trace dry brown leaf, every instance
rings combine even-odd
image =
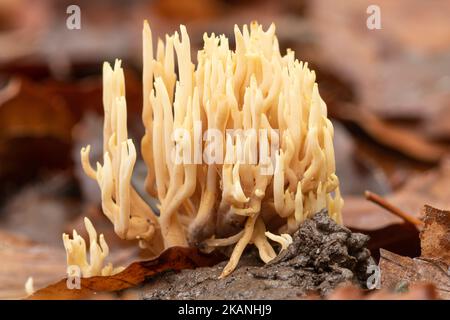
[[[386,250],[381,249],[380,252],[381,286],[384,288],[388,288],[393,289],[423,281],[434,283],[441,298],[446,299],[450,299],[450,283],[449,266],[446,264],[437,260],[429,259],[423,257],[417,258],[411,258],[398,255]]]
[[[225,259],[221,255],[215,254],[204,254],[194,248],[172,247],[163,252],[160,256],[152,260],[137,262],[133,263],[120,273],[112,276],[104,277],[81,278],[81,289],[67,289],[67,279],[64,279],[43,289],[39,290],[32,295],[29,299],[85,299],[94,298],[97,293],[114,293],[129,288],[135,287],[141,284],[148,278],[165,271],[187,269],[199,267],[212,266]]]
[[[381,283],[384,288],[393,288],[416,283],[420,281],[425,281],[434,283],[441,297],[445,299],[450,299],[450,261],[449,256],[450,240],[450,211],[439,210],[429,206],[425,206],[423,210],[425,224],[420,234],[422,252],[420,257],[416,258],[403,257],[383,249],[380,250],[381,257],[380,261],[381,277]]]
[[[429,258],[437,259],[450,265],[450,211],[441,210],[428,206],[424,206],[423,212],[425,225],[423,229],[420,233],[422,256]]]
[[[450,211],[440,210],[427,205],[423,209],[424,220],[425,224],[420,234],[421,244],[421,256],[424,257],[440,260],[450,266]],[[449,277],[450,275],[450,268],[449,270]]]

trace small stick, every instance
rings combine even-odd
[[[403,211],[397,207],[396,207],[380,196],[370,191],[365,191],[365,195],[366,199],[382,207],[390,212],[395,215],[401,218],[407,222],[412,224],[419,228],[421,228],[424,226],[424,222],[417,218]]]

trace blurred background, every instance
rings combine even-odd
[[[446,210],[450,208],[450,166],[446,159],[450,141],[450,0],[341,0],[337,1],[319,0],[192,0],[101,0],[91,1],[39,0],[0,0],[0,298],[23,296],[23,285],[28,276],[34,276],[37,288],[64,275],[65,262],[61,233],[74,229],[83,230],[82,217],[88,216],[100,232],[104,232],[116,263],[127,265],[132,257],[142,256],[133,245],[119,241],[100,211],[98,186],[82,174],[79,158],[80,147],[92,144],[94,158],[101,156],[102,130],[102,62],[121,58],[125,69],[126,89],[131,134],[138,142],[143,132],[140,116],[142,103],[141,80],[141,32],[143,19],[149,19],[154,39],[179,29],[179,24],[185,24],[189,32],[193,54],[201,47],[203,32],[225,34],[233,47],[233,26],[258,21],[267,28],[274,21],[282,53],[288,48],[295,50],[297,59],[309,62],[316,73],[320,91],[335,126],[335,147],[338,173],[345,201],[344,223],[351,228],[372,235],[370,247],[375,258],[382,247],[403,255],[416,256],[420,253],[416,229],[364,199],[365,189],[376,192],[411,215],[418,216],[424,203]],[[74,3],[81,8],[81,29],[68,30],[66,8]],[[366,10],[372,3],[380,7],[381,29],[370,30],[366,24],[369,15]],[[137,163],[134,179],[135,187],[141,187],[146,172],[142,163]]]

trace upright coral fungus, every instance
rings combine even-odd
[[[314,72],[308,68],[308,64],[298,61],[291,50],[281,56],[273,23],[266,31],[255,22],[248,27],[234,28],[236,49],[230,50],[228,39],[224,35],[204,34],[204,48],[197,53],[197,66],[192,63],[190,41],[185,26],[180,27],[181,34],[166,35],[165,42],[159,39],[154,56],[151,29],[144,21],[143,36],[143,106],[142,119],[146,130],[141,142],[142,155],[148,169],[145,190],[159,201],[159,214],[153,212],[130,183],[136,157],[135,144],[128,138],[124,75],[119,60],[112,69],[106,62],[103,69],[104,139],[104,160],[94,168],[89,163],[89,145],[81,151],[83,168],[87,175],[99,183],[104,213],[113,224],[116,234],[123,239],[139,239],[142,247],[151,250],[155,255],[172,246],[197,246],[206,251],[212,251],[219,247],[233,246],[231,257],[222,274],[226,276],[234,270],[245,248],[254,243],[263,262],[269,262],[277,256],[272,244],[278,243],[283,251],[292,241],[290,235],[297,230],[302,222],[324,208],[335,221],[340,223],[343,202],[339,192],[339,181],[335,173],[332,123],[327,117],[327,107],[320,95]]]
[[[114,268],[111,263],[104,266],[104,261],[109,253],[109,248],[104,238],[103,234],[100,234],[99,239],[97,239],[97,233],[89,218],[84,219],[85,226],[89,236],[89,248],[90,258],[88,262],[87,257],[87,250],[85,240],[73,229],[73,237],[71,240],[68,234],[63,234],[63,241],[66,252],[68,266],[79,266],[80,275],[84,277],[89,277],[98,275],[107,276],[115,274],[123,270],[123,267]]]

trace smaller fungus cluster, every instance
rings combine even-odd
[[[109,253],[109,248],[102,233],[98,238],[97,233],[89,218],[85,218],[84,221],[86,230],[89,236],[89,262],[87,258],[87,249],[85,241],[74,229],[72,238],[71,240],[68,234],[63,234],[63,241],[67,256],[67,266],[75,266],[79,268],[80,276],[86,277],[97,276],[97,275],[106,276],[113,275],[122,271],[125,268],[121,267],[114,268],[110,262],[105,267],[104,262]]]

